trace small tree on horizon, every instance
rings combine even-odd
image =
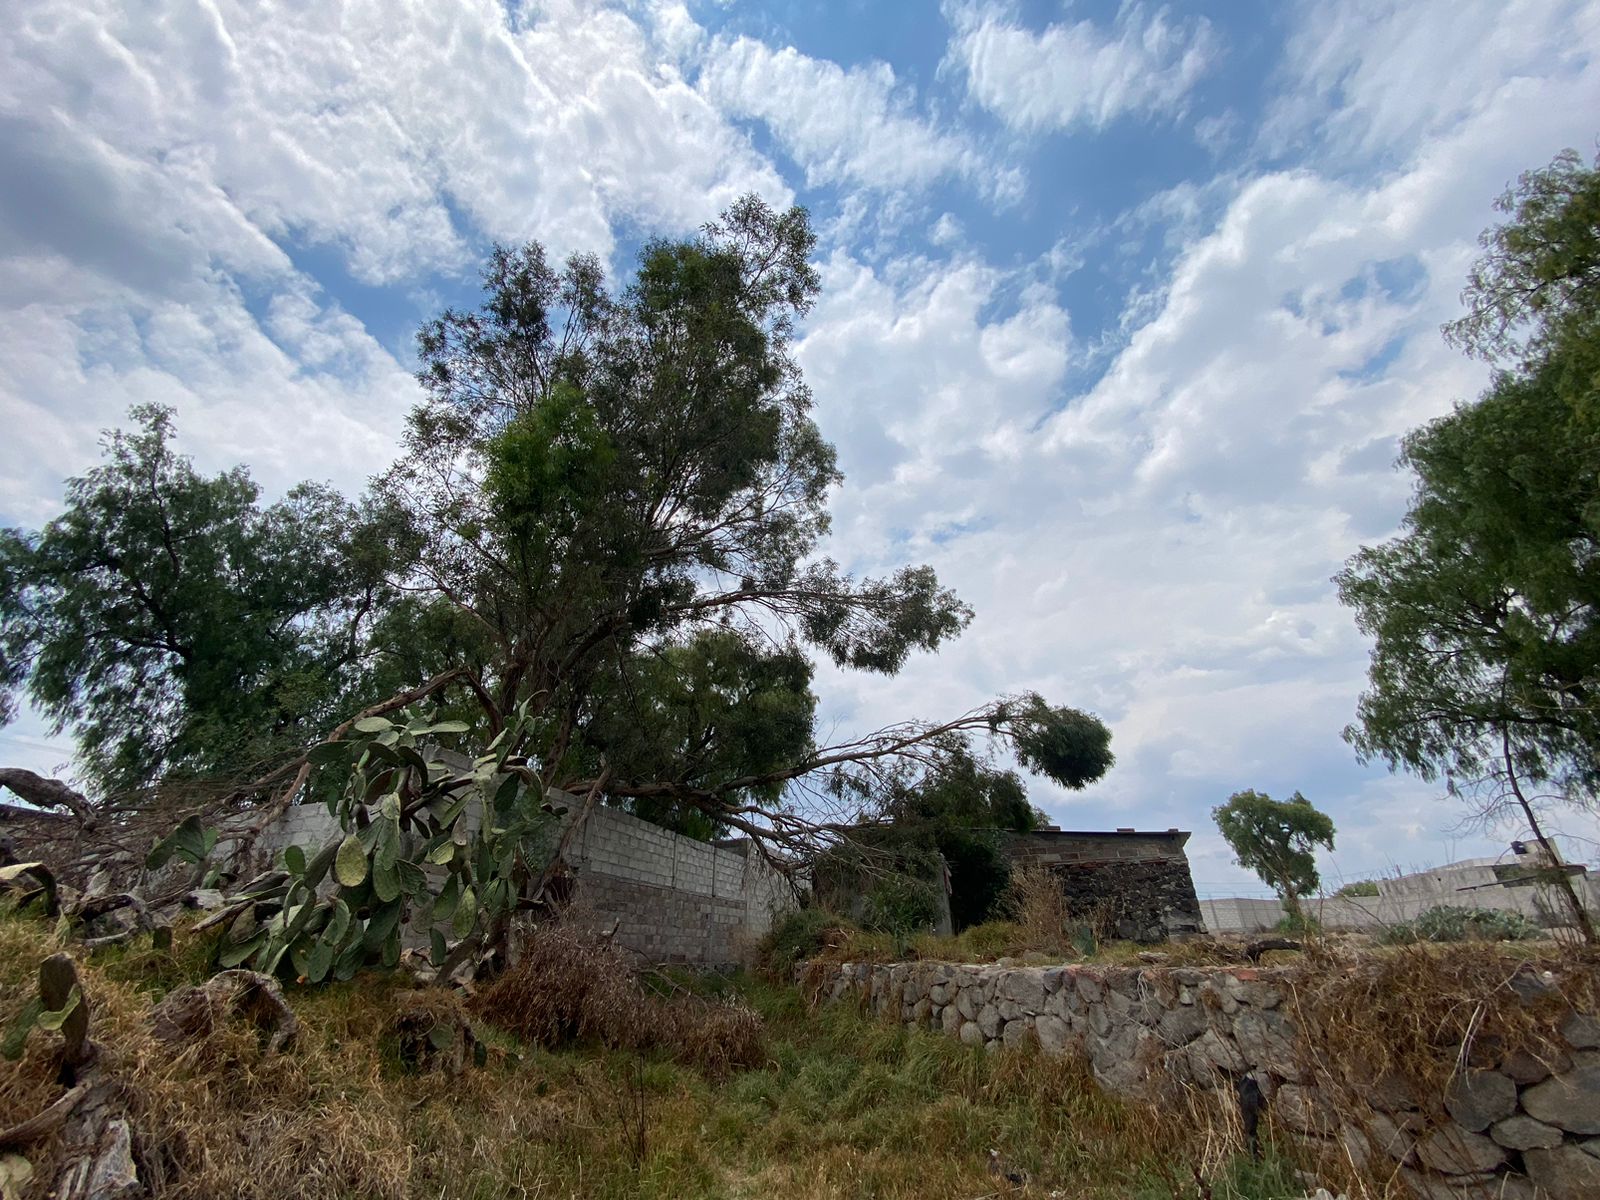
[[[1297,790],[1287,801],[1276,801],[1268,795],[1248,789],[1234,793],[1225,804],[1213,809],[1212,815],[1222,835],[1234,852],[1238,866],[1253,871],[1278,892],[1293,921],[1303,921],[1300,896],[1317,891],[1321,883],[1314,856],[1315,847],[1333,850],[1335,829],[1331,817],[1317,809]]]

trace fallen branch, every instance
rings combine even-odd
[[[0,1132],[0,1147],[10,1147],[26,1145],[52,1132],[63,1123],[77,1105],[90,1091],[90,1085],[80,1083],[33,1117]]]
[[[0,769],[0,787],[7,788],[29,804],[45,809],[66,808],[73,813],[85,831],[93,830],[98,824],[98,817],[91,803],[84,795],[58,780],[45,777],[27,769],[7,767]]]

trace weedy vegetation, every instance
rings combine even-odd
[[[1029,1181],[1023,1194],[1077,1197],[1199,1196],[1244,1200],[1281,1194],[1261,1181],[1288,1177],[1289,1160],[1270,1150],[1263,1162],[1243,1164],[1225,1112],[1214,1120],[1122,1102],[1100,1092],[1080,1062],[1019,1049],[985,1053],[942,1036],[876,1021],[844,1005],[809,1011],[795,987],[761,978],[643,977],[626,970],[618,953],[557,931],[536,938],[522,964],[470,999],[482,1065],[458,1073],[418,1070],[402,1050],[395,1013],[415,1008],[415,994],[397,972],[286,990],[301,1027],[289,1053],[266,1055],[252,1029],[223,1027],[179,1054],[153,1040],[146,1021],[152,1006],[167,990],[208,977],[216,942],[181,929],[170,952],[124,946],[93,954],[74,951],[94,1015],[91,1033],[124,1086],[142,1168],[163,1198],[327,1198],[682,1197],[989,1197],[1010,1187],[991,1172],[989,1149]],[[35,1028],[15,1061],[0,1062],[0,1129],[22,1122],[58,1097],[59,1036]],[[9,913],[0,916],[0,1021],[12,1023],[27,1002],[39,960],[63,947],[48,922]],[[23,1148],[44,1196],[60,1149],[46,1139]]]

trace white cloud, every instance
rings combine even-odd
[[[1424,139],[1499,110],[1521,111],[1546,80],[1577,78],[1589,67],[1600,44],[1600,6],[1589,0],[1355,0],[1342,4],[1303,3],[1279,73],[1286,91],[1264,126],[1264,141],[1279,152],[1311,137],[1342,153],[1403,159]],[[1594,135],[1591,127],[1580,140],[1590,144]]]
[[[1023,130],[1070,129],[1079,126],[1102,128],[1121,115],[1168,115],[1180,112],[1191,89],[1219,58],[1219,43],[1206,20],[1175,21],[1164,7],[1153,12],[1139,3],[1123,5],[1109,30],[1089,20],[1050,25],[1040,34],[1016,24],[1010,4],[965,2],[947,4],[953,34],[946,62],[963,72],[970,97],[1010,125]]]
[[[0,195],[0,269],[7,322],[0,334],[0,415],[16,433],[0,451],[0,512],[31,523],[49,515],[64,477],[92,463],[97,430],[121,422],[127,405],[148,398],[178,405],[180,429],[208,468],[247,459],[272,487],[306,476],[331,478],[353,490],[386,462],[415,386],[394,356],[295,267],[290,255],[309,242],[334,249],[359,281],[426,286],[430,272],[464,273],[485,238],[541,237],[553,252],[613,249],[618,224],[688,230],[748,189],[785,203],[791,195],[770,165],[662,57],[693,50],[696,31],[680,5],[655,3],[645,29],[617,11],[582,12],[561,0],[515,16],[491,0],[449,5],[337,2],[315,5],[58,3],[34,0],[17,13],[0,48],[0,153],[9,183]]]
[[[66,114],[80,137],[190,180],[244,224],[270,236],[327,243],[342,248],[355,275],[370,282],[392,281],[429,268],[458,268],[471,257],[464,241],[477,233],[507,240],[538,236],[557,252],[611,249],[614,223],[632,221],[654,228],[690,229],[747,190],[786,202],[790,193],[768,164],[660,57],[694,43],[681,9],[659,4],[653,13],[662,48],[625,14],[557,1],[513,19],[493,0],[448,4],[339,2],[309,6],[266,3],[69,4],[35,0],[16,18],[0,58],[0,109],[20,119],[42,113]]]
[[[829,61],[809,57],[790,47],[775,49],[747,37],[716,40],[702,62],[697,85],[710,102],[733,115],[763,120],[787,154],[800,165],[810,186],[849,184],[878,191],[924,187],[944,177],[967,178],[1000,201],[1014,200],[1022,185],[1017,173],[995,167],[968,137],[943,130],[917,110],[914,95],[897,81],[892,67],[880,61],[846,70]]]
[[[1461,814],[1422,782],[1358,768],[1339,736],[1363,685],[1367,649],[1328,579],[1359,544],[1384,538],[1402,513],[1410,482],[1391,468],[1401,434],[1482,387],[1484,370],[1443,346],[1436,328],[1458,310],[1457,292],[1503,181],[1591,134],[1588,115],[1600,110],[1600,64],[1577,69],[1556,55],[1548,72],[1489,88],[1484,104],[1406,144],[1400,168],[1374,177],[1306,167],[1223,181],[1212,196],[1177,191],[1160,200],[1180,229],[1172,266],[1101,379],[1081,395],[1063,396],[1066,314],[1052,322],[1039,302],[1001,303],[1009,277],[969,258],[873,272],[836,258],[825,278],[835,295],[820,306],[802,350],[826,433],[838,439],[849,478],[836,506],[838,542],[869,564],[896,558],[929,561],[979,612],[968,634],[937,657],[916,660],[895,680],[825,676],[822,693],[853,726],[958,711],[995,693],[1025,687],[1097,710],[1113,724],[1119,766],[1081,798],[1041,787],[1036,795],[1068,826],[1133,823],[1194,828],[1197,876],[1240,879],[1210,828],[1209,808],[1240,787],[1311,794],[1341,825],[1339,869],[1413,865],[1442,858],[1444,832]],[[1492,852],[1494,839],[1463,832],[1447,852]],[[1019,379],[999,369],[1009,361],[1031,366]]]
[[[223,277],[202,277],[175,296],[136,293],[58,258],[0,264],[3,328],[0,332],[0,424],[10,432],[0,455],[0,512],[31,526],[53,516],[62,480],[95,462],[98,430],[123,423],[127,408],[136,403],[159,402],[177,407],[180,442],[209,471],[245,462],[271,493],[304,478],[330,480],[352,494],[391,457],[403,415],[418,394],[410,376],[356,321],[309,290],[304,279],[285,277],[268,302],[264,323],[257,320],[237,287]]]

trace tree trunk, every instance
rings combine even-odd
[[[1552,865],[1556,884],[1567,902],[1570,912],[1586,943],[1592,946],[1600,942],[1593,920],[1578,895],[1555,844],[1544,833],[1535,813],[1519,785],[1510,750],[1509,731],[1502,728],[1503,757],[1507,772],[1507,781],[1528,822],[1530,828]]]

